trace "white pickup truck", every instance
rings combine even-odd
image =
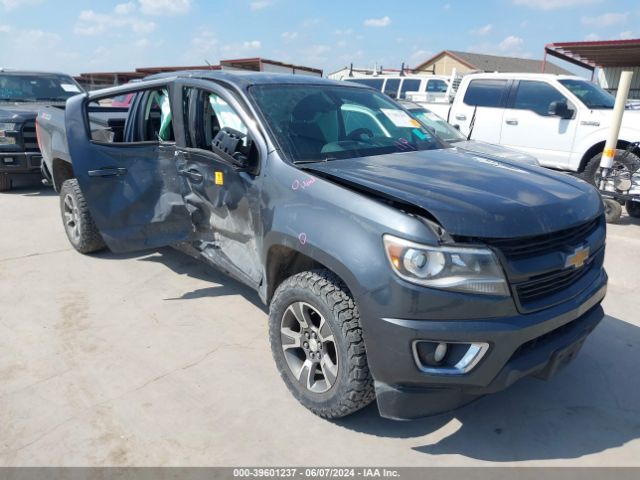
[[[614,97],[596,85],[579,77],[544,74],[498,73],[488,74],[468,74],[462,79],[452,104],[426,103],[416,100],[460,129],[467,136],[473,124],[472,138],[521,150],[538,158],[541,165],[555,169],[576,172],[584,179],[593,183],[599,165],[599,161],[611,122]],[[618,148],[623,148],[633,142],[640,141],[640,111],[630,109],[625,112],[619,138]]]

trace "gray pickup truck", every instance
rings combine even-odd
[[[41,180],[41,156],[36,138],[35,120],[39,110],[47,106],[55,105],[63,107],[68,98],[83,91],[79,84],[68,75],[53,73],[5,70],[0,69],[0,191],[10,190],[15,179]]]
[[[596,189],[581,180],[521,163],[468,154],[444,144],[404,108],[386,96],[367,87],[303,76],[195,71],[160,75],[136,84],[79,95],[67,101],[64,125],[52,125],[53,117],[39,116],[40,131],[64,131],[71,163],[52,161],[54,183],[60,191],[61,216],[69,241],[79,251],[86,254],[107,247],[118,253],[173,245],[256,289],[269,309],[269,338],[275,363],[286,386],[302,404],[321,417],[337,419],[376,401],[381,415],[391,418],[413,418],[449,410],[501,389],[526,376],[547,378],[572,359],[604,315],[601,305],[608,279],[604,270],[605,226],[602,201]],[[128,93],[135,93],[124,118],[112,99]],[[385,129],[373,130],[368,126],[373,115]],[[43,155],[54,157],[49,142],[43,142]],[[252,319],[238,318],[251,331]],[[95,126],[96,115],[101,116],[102,127]]]

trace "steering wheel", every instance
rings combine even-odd
[[[367,135],[370,139],[374,137],[374,134],[370,129],[362,127],[363,128],[358,128],[354,130],[347,135],[347,139],[352,140],[360,140],[362,135]]]

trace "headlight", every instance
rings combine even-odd
[[[14,123],[0,123],[0,145],[13,144],[17,143],[15,137],[10,137],[6,136],[6,132],[9,131],[15,130],[16,124]]]
[[[490,295],[509,296],[509,290],[498,260],[491,250],[482,248],[472,248],[445,246],[430,246],[420,244],[389,235],[384,235],[383,239],[386,253],[394,271],[402,278],[412,283],[434,288]]]

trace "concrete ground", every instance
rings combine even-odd
[[[374,406],[339,422],[323,421],[300,406],[287,391],[275,370],[267,339],[267,313],[254,292],[172,249],[129,255],[102,254],[85,257],[72,250],[64,234],[58,211],[58,197],[49,189],[21,189],[0,196],[0,466],[83,465],[350,465],[429,466],[489,464],[518,465],[640,466],[640,296],[640,222],[627,218],[610,228],[606,262],[611,284],[604,306],[608,316],[589,339],[578,358],[549,382],[525,379],[504,392],[488,396],[456,412],[414,422],[396,422],[380,419]]]

